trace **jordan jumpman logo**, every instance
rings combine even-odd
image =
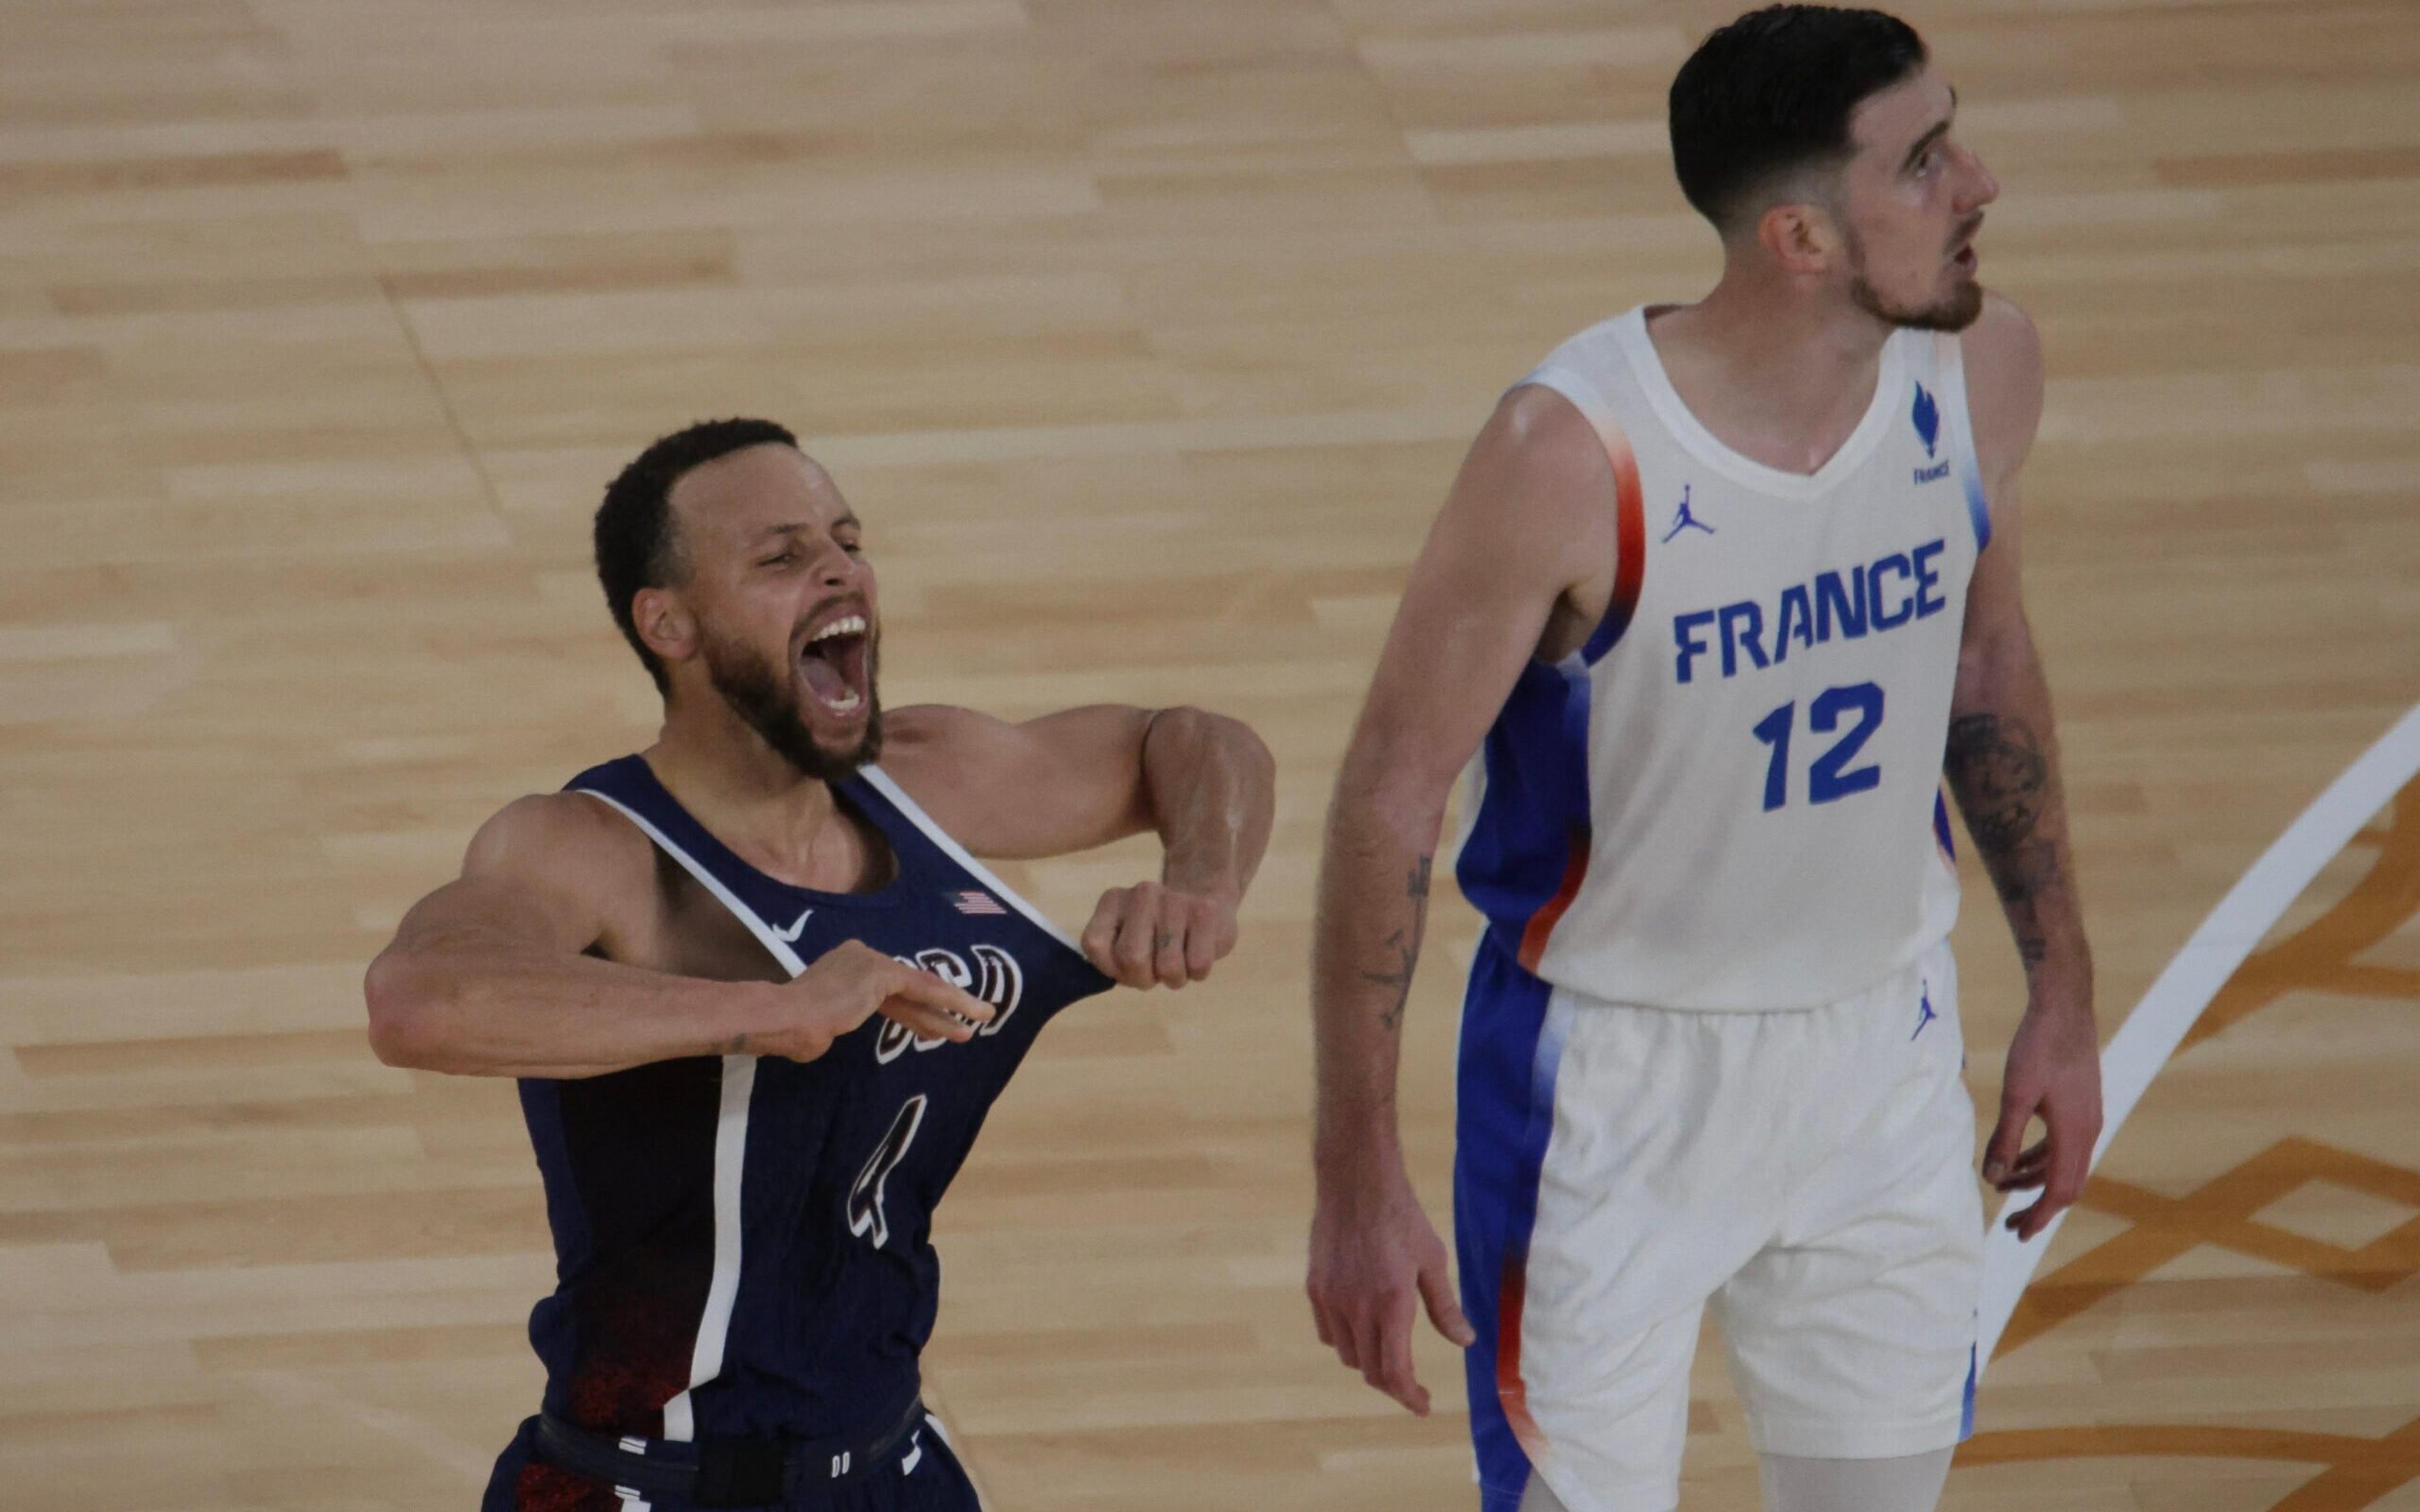
[[[1929,991],[1929,980],[1924,980],[1920,986],[1919,1021],[1915,1031],[1911,1036],[1911,1041],[1920,1035],[1924,1027],[1938,1015],[1930,1003]]]
[[[1667,545],[1684,530],[1696,529],[1710,534],[1715,533],[1714,528],[1700,521],[1692,513],[1690,507],[1690,485],[1684,483],[1683,498],[1679,504],[1672,527],[1661,540]]]

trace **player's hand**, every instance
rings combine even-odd
[[[750,1049],[799,1061],[815,1059],[828,1052],[832,1042],[878,1013],[908,1028],[920,1038],[965,1041],[996,1015],[991,1005],[933,975],[857,941],[845,941],[816,959],[788,985],[789,1003],[795,1010],[769,1032],[750,1036]]]
[[[1342,1363],[1419,1416],[1428,1415],[1431,1396],[1416,1377],[1411,1345],[1419,1313],[1424,1306],[1432,1325],[1457,1347],[1469,1348],[1476,1336],[1456,1301],[1446,1249],[1398,1164],[1389,1173],[1321,1182],[1311,1232],[1307,1289],[1320,1340],[1335,1349]]]
[[[1095,967],[1125,986],[1146,989],[1158,984],[1175,988],[1207,978],[1216,963],[1232,951],[1237,937],[1236,898],[1229,892],[1182,887],[1148,881],[1105,892],[1080,938],[1083,952]]]
[[[2002,1193],[2040,1188],[2042,1196],[2005,1220],[2021,1240],[2029,1241],[2083,1193],[2102,1120],[2099,1045],[2089,1009],[2040,1001],[2026,1011],[2011,1042],[2006,1069],[1998,1123],[1985,1149],[1984,1179]],[[2029,1148],[2019,1149],[2029,1122],[2038,1116],[2044,1122],[2045,1137]]]

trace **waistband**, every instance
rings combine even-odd
[[[925,1412],[920,1396],[913,1396],[892,1426],[877,1434],[812,1439],[756,1437],[704,1437],[692,1442],[620,1438],[594,1433],[546,1412],[538,1415],[535,1441],[539,1455],[563,1468],[640,1492],[680,1500],[699,1507],[763,1507],[809,1496],[817,1489],[856,1480],[879,1464],[922,1423]]]

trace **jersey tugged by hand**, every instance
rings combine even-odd
[[[1143,989],[1162,984],[1174,989],[1207,978],[1215,964],[1233,949],[1238,934],[1237,900],[1230,895],[1147,881],[1104,892],[1081,937],[1082,952],[1094,965],[1124,985]]]
[[[877,1013],[923,1037],[964,1042],[997,1016],[996,1008],[934,975],[855,940],[846,940],[814,960],[783,989],[784,1014],[773,1027],[747,1036],[731,1049],[805,1061],[819,1058],[840,1038]]]

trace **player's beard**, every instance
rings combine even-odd
[[[818,745],[801,710],[795,675],[788,667],[775,667],[747,646],[708,637],[703,649],[711,685],[733,711],[806,779],[827,782],[844,779],[878,758],[881,745],[881,713],[876,690],[877,680],[876,640],[870,635],[866,646],[866,713],[863,733],[852,749],[836,752]]]
[[[1850,297],[1860,308],[1893,326],[1954,332],[1963,331],[1980,316],[1985,293],[1978,281],[1970,276],[1962,278],[1949,293],[1926,305],[1910,307],[1890,304],[1868,279],[1865,249],[1861,239],[1844,224],[1843,228],[1851,256]]]

